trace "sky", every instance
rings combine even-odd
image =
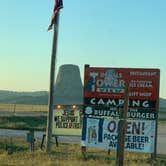
[[[160,68],[160,97],[166,98],[166,23],[166,0],[79,0],[63,0],[64,6],[60,13],[60,19],[58,39],[58,47],[55,73],[62,64],[74,64],[79,66],[82,80],[84,73],[84,65],[89,64],[94,67],[117,67],[140,68]],[[0,90],[26,91],[49,90],[49,79],[51,55],[52,41],[53,31],[46,32],[51,18],[54,0],[44,0],[40,1],[30,0],[26,1],[20,0],[0,0],[0,23],[1,21],[0,31]]]

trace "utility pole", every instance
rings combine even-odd
[[[53,33],[52,51],[51,55],[51,59],[50,74],[50,83],[49,88],[48,105],[48,110],[49,108],[48,113],[47,123],[46,140],[46,151],[49,152],[50,152],[51,148],[51,144],[52,130],[53,111],[53,106],[54,108],[53,102],[54,86],[55,70],[56,59],[57,45],[58,34],[59,20],[59,12],[57,12],[57,14],[55,16],[55,21]]]

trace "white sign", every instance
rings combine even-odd
[[[83,121],[82,140],[82,146],[86,146],[93,147],[101,148],[116,149],[117,147],[117,138],[118,124],[119,120],[108,119],[100,118],[90,118],[84,117]],[[155,121],[153,120],[129,120],[128,119],[127,124],[125,139],[125,148],[127,151],[144,152],[152,153],[154,152],[155,132]]]
[[[81,136],[81,121],[80,110],[68,110],[66,111],[62,109],[54,109],[53,112],[53,119],[52,134],[56,135],[60,135],[77,136]]]

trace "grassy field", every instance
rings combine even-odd
[[[46,129],[47,117],[45,116],[0,116],[0,128],[16,129],[25,130],[31,130],[31,129],[35,130],[44,131]]]
[[[28,144],[25,140],[21,139],[15,139],[7,138],[3,137],[5,138],[0,138],[0,165],[3,166],[22,166],[26,165],[31,166],[39,166],[37,165],[44,166],[96,166],[100,165],[105,166],[115,165],[116,157],[115,158],[116,154],[115,151],[112,151],[109,156],[107,153],[107,150],[105,150],[90,148],[87,149],[87,152],[84,157],[81,152],[81,148],[80,145],[72,144],[61,144],[57,147],[53,144],[52,151],[52,152],[48,154],[44,151],[40,151],[40,142],[36,142],[35,146],[35,150],[34,152],[30,152],[28,148]],[[149,156],[148,154],[144,154],[134,153],[125,152],[125,166],[165,166],[166,164],[166,163],[165,159],[159,158],[155,161],[153,161],[153,162],[149,160]]]
[[[46,116],[0,116],[0,128],[14,129],[27,130],[31,130],[31,129],[39,131],[44,131],[46,130],[47,118]],[[166,119],[161,119],[163,120],[159,120],[159,124],[163,124],[166,125]]]
[[[27,130],[32,130],[30,129],[37,131],[44,131],[46,130],[47,118],[46,116],[4,116],[0,116],[0,128],[6,129],[10,129]],[[62,130],[66,130],[67,129],[59,129],[57,128],[56,131],[56,133],[59,133],[59,130],[62,136]],[[159,121],[159,124],[166,125],[166,120],[161,120],[163,121]],[[76,134],[72,133],[72,135],[78,135],[78,130]],[[71,133],[67,132],[63,132],[66,133],[68,133],[70,135]],[[80,131],[79,131],[80,133],[82,132]]]
[[[88,148],[85,156],[82,155],[80,145],[76,144],[59,144],[59,148],[53,145],[52,151],[49,155],[44,151],[40,150],[41,139],[36,141],[35,146],[35,152],[30,152],[28,147],[29,145],[25,140],[18,138],[10,138],[0,137],[0,166],[22,166],[26,165],[31,166],[62,166],[96,166],[100,165],[105,166],[115,165],[116,155],[115,151],[112,151],[110,155],[107,154],[107,150],[103,150],[91,148]],[[19,129],[28,130],[32,129],[37,130],[46,130],[46,124],[47,120],[46,116],[16,116],[0,116],[0,128],[4,128]],[[166,166],[166,156],[161,156],[161,158],[157,158],[157,160],[153,162],[149,160],[149,154],[131,153],[125,151],[125,166]],[[165,120],[158,122],[166,124]]]
[[[40,111],[38,112],[42,111],[46,111],[48,110],[48,106],[46,105],[31,105],[17,104],[0,104],[0,110],[6,111],[5,110],[13,112],[18,111]]]

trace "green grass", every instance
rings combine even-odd
[[[166,124],[166,119],[159,119],[158,122],[161,123]]]
[[[115,158],[116,154],[115,151],[111,151],[110,155],[107,154],[107,150],[91,148],[87,148],[87,153],[83,156],[81,152],[81,148],[80,145],[76,144],[61,144],[57,147],[53,144],[51,153],[47,154],[45,151],[41,151],[40,148],[40,141],[35,142],[35,151],[33,152],[29,151],[28,147],[28,143],[25,140],[21,139],[7,138],[3,137],[5,138],[0,138],[0,165],[3,166],[22,166],[26,165],[31,166],[96,166],[100,165],[105,166],[115,165],[116,157]],[[125,158],[124,165],[127,166],[142,166],[140,165],[147,166],[165,166],[166,162],[163,158],[160,158],[155,161],[149,161],[149,154],[132,153],[126,152],[125,153]]]
[[[30,129],[37,130],[45,130],[46,128],[47,121],[47,117],[45,116],[32,116],[34,117],[30,116],[6,116],[2,117],[1,115],[0,120],[0,128],[16,129],[27,130],[32,130]]]

